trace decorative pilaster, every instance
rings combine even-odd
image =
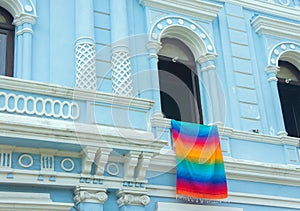
[[[206,106],[206,122],[209,123],[219,124],[224,123],[224,117],[225,111],[222,111],[221,108],[225,109],[225,103],[221,101],[220,92],[222,90],[217,82],[218,82],[218,79],[215,70],[216,70],[215,61],[216,55],[214,54],[208,54],[206,55],[201,57],[197,59],[197,62],[200,67],[200,73],[202,76],[202,82],[204,87],[203,88],[208,91],[209,96],[206,96],[205,100]]]
[[[273,112],[274,110],[273,116],[275,117],[275,121],[277,125],[277,135],[282,136],[287,136],[287,132],[286,132],[284,124],[282,111],[280,99],[278,94],[278,90],[277,83],[278,79],[277,79],[276,75],[279,70],[279,68],[275,66],[268,66],[266,70],[266,72],[270,86],[272,94],[272,102]]]
[[[111,0],[110,5],[111,5],[110,9],[111,13],[111,29],[112,51],[112,90],[114,94],[119,95],[128,96],[132,96],[133,94],[132,78],[129,47],[128,34],[128,25],[127,10],[127,6],[126,1]]]
[[[161,113],[161,108],[160,89],[159,82],[158,63],[158,53],[159,51],[162,47],[160,42],[156,41],[149,41],[147,45],[149,55],[150,73],[151,80],[152,94],[152,98],[155,103],[154,104],[152,109],[154,114]]]
[[[75,195],[73,199],[79,211],[86,211],[95,210],[102,211],[103,209],[103,205],[106,201],[108,197],[106,193],[106,189],[104,188],[94,188],[80,187],[76,187],[74,191],[74,195]]]
[[[16,70],[15,76],[17,77],[29,80],[31,79],[32,60],[32,46],[33,32],[32,27],[35,23],[36,18],[37,17],[25,14],[21,16],[16,18],[15,18],[13,23],[16,27],[17,31],[16,32],[16,41],[17,39],[16,46],[16,56],[17,58],[15,70]]]
[[[133,94],[132,78],[131,73],[131,67],[129,49],[126,47],[115,47],[112,52],[112,60],[111,58],[112,66],[112,89],[114,94],[128,96],[132,96]]]
[[[83,89],[92,90],[96,90],[97,83],[96,72],[96,63],[95,61],[96,53],[94,35],[93,0],[76,0],[76,34],[75,52],[76,68],[76,88]]]

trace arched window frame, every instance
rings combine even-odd
[[[166,16],[154,23],[149,32],[149,38],[148,47],[150,59],[150,68],[153,70],[157,70],[158,53],[161,46],[161,39],[165,37],[176,38],[183,42],[190,49],[194,56],[197,67],[198,76],[202,82],[200,85],[200,89],[207,90],[206,96],[201,92],[201,101],[203,98],[204,105],[202,105],[203,115],[203,124],[218,124],[223,125],[226,113],[221,110],[225,108],[225,102],[220,102],[225,99],[218,96],[223,92],[216,73],[215,58],[216,60],[216,50],[212,41],[208,34],[197,24],[190,20],[179,16]],[[157,113],[161,112],[160,107],[160,98],[158,93],[155,93],[153,98],[155,102],[154,111]],[[154,83],[153,89],[159,89],[158,85]],[[159,81],[158,76],[155,80]]]
[[[4,61],[1,62],[2,68],[4,69],[1,75],[9,76],[13,76],[14,56],[14,43],[15,27],[12,25],[13,19],[12,15],[6,10],[4,8],[0,7],[0,12],[1,16],[5,19],[5,23],[0,23],[0,34],[4,36],[5,38],[5,49],[2,48],[4,56]]]
[[[203,123],[202,108],[201,104],[199,79],[195,60],[191,51],[183,42],[175,38],[162,38],[162,49],[158,53],[158,66],[161,102],[161,108],[163,113],[167,118],[171,118],[176,120],[197,123]],[[173,49],[168,49],[169,46]]]
[[[277,74],[280,70],[279,65],[279,61],[282,60],[287,61],[294,65],[300,71],[300,46],[298,43],[290,42],[282,42],[278,43],[270,50],[268,58],[268,65],[266,69],[266,72],[271,89],[273,110],[273,114],[275,118],[275,122],[277,129],[277,136],[288,136],[284,122],[284,117],[282,111],[281,103],[280,99],[277,85],[278,81]]]
[[[35,23],[37,18],[35,5],[32,1],[28,1],[26,4],[18,0],[9,0],[11,1],[4,0],[0,0],[0,6],[6,10],[12,15],[13,19],[13,25],[15,26],[14,53],[14,77],[26,79],[31,79],[32,51],[32,46],[33,26]]]

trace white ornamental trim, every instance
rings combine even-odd
[[[66,158],[62,160],[61,163],[61,167],[64,171],[69,172],[73,171],[75,167],[75,164],[73,160],[69,158]],[[70,162],[71,163],[71,167],[67,168],[69,167],[65,167],[65,162]]]
[[[58,118],[75,120],[79,118],[80,112],[79,106],[77,103],[65,101],[53,100],[49,98],[44,98],[38,97],[36,98],[32,96],[17,95],[12,93],[8,94],[4,92],[0,92],[0,99],[3,98],[5,99],[1,100],[4,103],[0,105],[0,112],[5,112],[23,114],[42,116]]]
[[[33,164],[33,159],[31,155],[29,154],[23,154],[19,157],[18,162],[18,163],[21,167],[26,168],[30,168]],[[24,162],[23,159],[29,159],[30,162],[28,164],[22,163]]]
[[[201,43],[203,43],[205,47],[204,46],[206,52],[204,53],[216,54],[216,52],[214,44],[204,29],[194,22],[186,18],[178,16],[167,16],[158,20],[151,28],[149,34],[149,40],[154,41],[160,41],[165,31],[169,29],[171,27],[178,27],[178,32],[182,32],[181,31],[180,29],[185,28],[185,29],[190,31],[194,34],[196,35],[198,40],[201,40]]]
[[[272,18],[264,16],[259,15],[252,20],[251,23],[253,27],[258,34],[266,34],[283,38],[295,40],[300,40],[300,24],[290,22]]]
[[[268,66],[278,66],[278,62],[280,58],[282,55],[283,54],[287,52],[296,52],[300,53],[300,44],[291,42],[281,42],[283,43],[279,43],[274,46],[269,53],[268,60]],[[291,58],[297,60],[297,62],[299,62],[297,58]],[[300,28],[300,25],[299,26]],[[299,32],[300,34],[300,31]]]
[[[119,174],[120,170],[119,166],[117,165],[119,164],[113,163],[108,163],[106,169],[107,173],[113,176],[115,176]]]
[[[33,94],[37,94],[61,98],[67,98],[75,100],[99,102],[104,103],[121,106],[128,106],[140,109],[150,110],[153,106],[154,102],[150,100],[141,98],[125,96],[116,96],[115,94],[90,90],[76,89],[64,86],[25,80],[21,79],[4,76],[0,76],[0,88],[3,89],[32,93]]]

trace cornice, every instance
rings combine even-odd
[[[0,114],[0,136],[25,139],[29,139],[39,141],[47,141],[55,143],[66,143],[84,146],[106,147],[131,150],[132,149],[148,152],[158,153],[162,147],[167,144],[165,141],[155,140],[152,133],[147,131],[138,130],[91,124],[80,123],[48,119],[46,120],[41,118],[6,114]]]
[[[38,94],[55,97],[66,98],[77,100],[83,100],[101,103],[106,103],[121,106],[127,106],[135,108],[142,109],[150,110],[155,102],[147,99],[138,98],[123,96],[119,96],[109,93],[94,91],[85,90],[77,89],[70,87],[63,86],[39,82],[20,79],[9,77],[4,76],[0,76],[0,88],[10,90]]]
[[[273,3],[269,1],[253,0],[217,0],[215,1],[222,2],[226,2],[234,4],[239,5],[245,8],[265,13],[272,15],[290,19],[300,21],[300,17],[299,15],[300,9],[298,8],[287,7],[280,4]]]
[[[244,180],[248,181],[268,183],[285,185],[300,186],[300,173],[299,166],[293,165],[289,165],[268,163],[237,159],[225,156],[224,158],[225,168],[226,174],[228,179]],[[176,160],[174,151],[170,150],[167,154],[161,154],[153,158],[152,158],[149,170],[160,172],[173,172],[176,167]]]
[[[244,131],[236,130],[232,128],[218,126],[218,128],[220,136],[225,136],[230,138],[234,138],[249,141],[259,142],[263,143],[279,145],[289,145],[299,147],[299,139],[297,138],[286,136],[274,136],[249,132]],[[151,119],[152,126],[156,127],[167,128],[171,128],[171,120],[166,118],[159,117],[155,117]]]
[[[264,34],[271,35],[283,38],[295,40],[300,40],[300,24],[293,23],[286,21],[284,21],[267,17],[263,16],[257,16],[251,22],[253,27],[258,34]],[[300,11],[297,12],[300,13]]]
[[[211,21],[215,19],[222,6],[218,4],[207,2],[200,0],[188,0],[190,1],[182,0],[139,0],[139,3],[145,6],[156,8],[169,11],[187,15],[190,16],[195,17],[206,20]]]

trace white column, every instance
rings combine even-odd
[[[128,26],[127,9],[126,0],[111,0],[110,4],[111,6],[110,11],[111,9],[111,30],[112,52],[112,60],[111,58],[112,66],[112,90],[114,94],[118,95],[129,96],[133,96],[132,76],[131,71],[130,54],[129,49],[128,30]]]
[[[268,68],[267,66],[266,72],[268,77],[268,81],[270,85],[270,87],[272,94],[272,105],[275,119],[274,119],[277,125],[277,134],[280,136],[286,136],[287,134],[284,123],[282,111],[281,104],[278,92],[277,82],[278,80],[276,76],[277,72],[279,71],[278,67],[273,66],[269,66]]]
[[[92,90],[96,90],[97,86],[96,70],[96,63],[95,61],[96,53],[94,35],[94,27],[93,0],[75,0],[76,14],[76,38],[75,49],[76,71],[76,88],[83,89]]]
[[[17,58],[15,70],[16,70],[15,76],[21,78],[29,80],[33,77],[31,76],[32,70],[32,46],[33,32],[32,27],[35,23],[36,16],[25,15],[14,19],[14,23],[12,23],[16,26],[17,32],[16,31],[17,50],[16,54]]]
[[[202,74],[203,81],[204,87],[207,91],[209,96],[208,95],[205,100],[207,108],[209,113],[207,118],[205,119],[209,122],[206,123],[211,123],[220,125],[224,124],[225,116],[225,105],[224,98],[222,95],[222,88],[218,82],[219,82],[216,72],[216,68],[214,60],[215,60],[216,55],[212,54],[208,54],[199,58],[197,61],[198,63],[201,67],[200,71]],[[208,100],[207,97],[209,98]]]

